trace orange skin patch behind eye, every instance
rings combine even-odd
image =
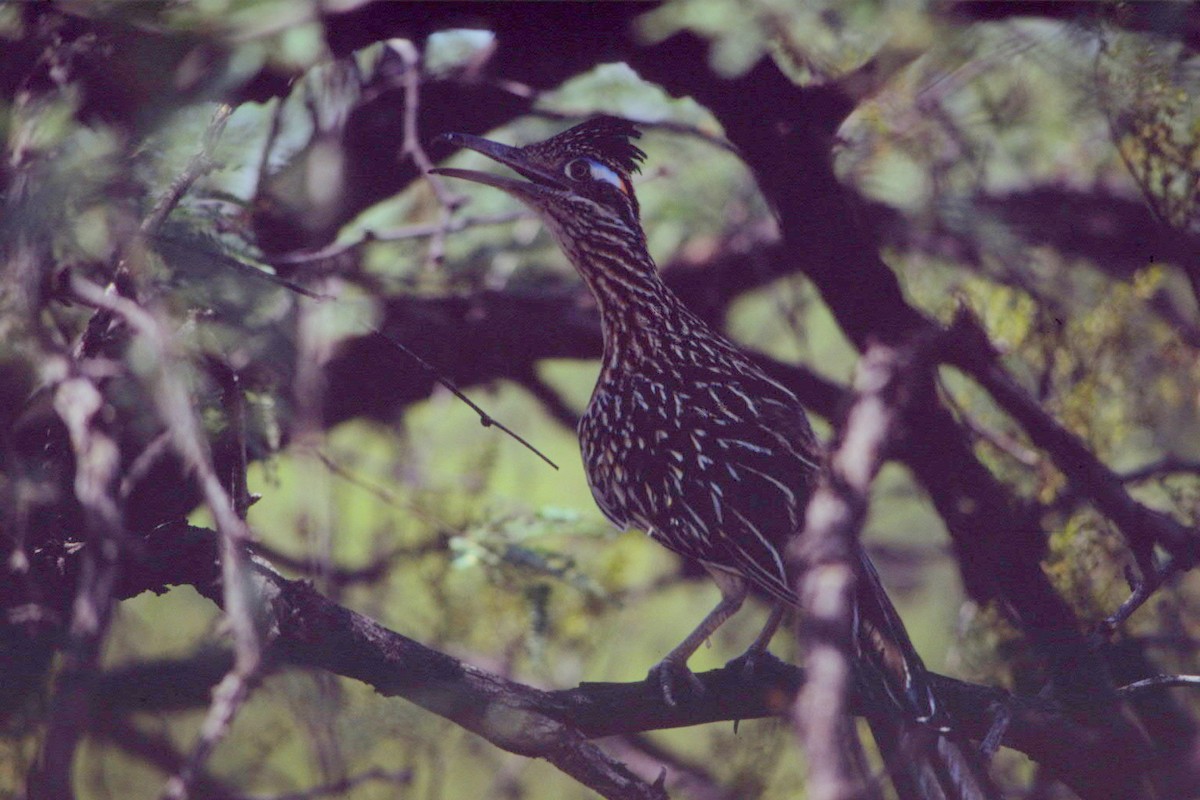
[[[627,178],[605,164],[589,159],[590,171],[593,178],[600,181],[610,184],[622,191],[626,196],[630,196],[632,192],[632,186]]]

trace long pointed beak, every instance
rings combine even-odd
[[[545,172],[528,164],[520,149],[472,135],[460,133],[447,133],[438,137],[436,141],[442,141],[479,152],[519,173],[529,180],[524,181],[484,172],[454,168],[436,168],[430,173],[468,180],[501,189],[521,199],[535,200],[562,187],[562,183],[557,176]]]

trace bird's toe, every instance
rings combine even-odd
[[[665,702],[670,706],[675,706],[689,698],[703,695],[705,691],[703,684],[698,677],[683,664],[670,659],[664,659],[650,670],[647,681],[657,686],[662,692]]]

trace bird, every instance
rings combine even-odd
[[[823,450],[795,393],[761,369],[744,351],[696,315],[663,281],[648,250],[632,179],[647,156],[634,142],[642,133],[633,123],[617,117],[599,115],[546,140],[518,147],[463,133],[444,133],[439,140],[480,153],[516,172],[520,178],[444,166],[430,171],[503,190],[538,213],[594,297],[599,311],[603,342],[600,373],[577,431],[589,487],[599,508],[618,528],[641,528],[655,541],[704,567],[720,589],[721,599],[696,628],[649,671],[648,680],[658,684],[669,706],[704,688],[687,666],[688,658],[755,593],[772,601],[767,624],[738,662],[753,669],[789,609],[798,609],[799,601],[785,553],[788,543],[802,530],[807,502],[825,471]],[[858,681],[865,696],[896,705],[913,723],[932,724],[941,714],[926,672],[863,547],[857,546],[858,575],[854,618]]]

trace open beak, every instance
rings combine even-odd
[[[529,180],[525,181],[480,171],[451,168],[436,168],[429,171],[434,174],[463,179],[498,188],[523,200],[535,201],[564,188],[558,177],[545,172],[529,164],[520,149],[468,134],[458,133],[447,133],[438,137],[436,141],[440,141],[476,151],[512,169]]]

